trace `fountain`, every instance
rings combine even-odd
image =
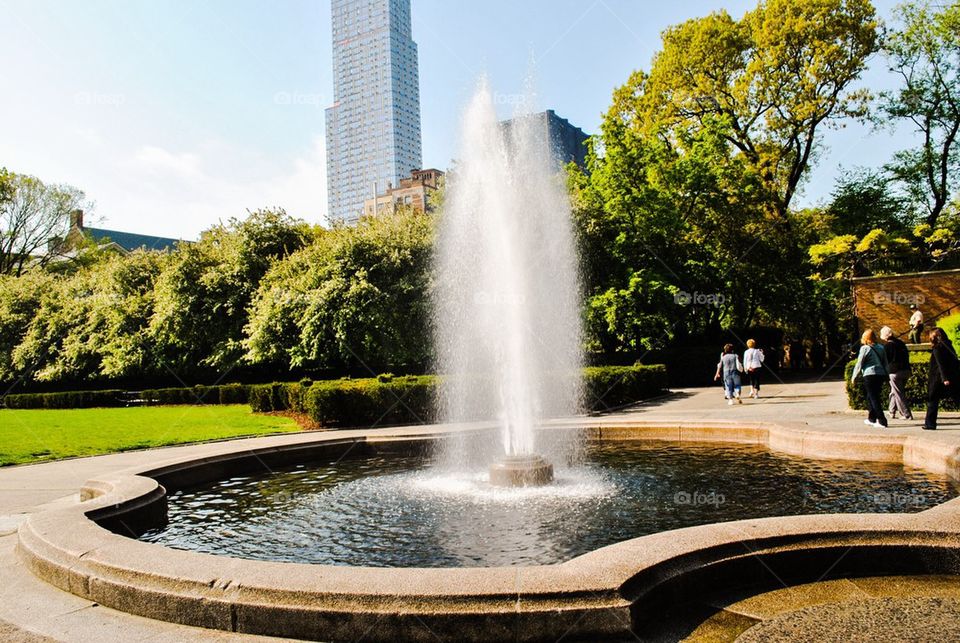
[[[435,264],[436,286],[434,300],[438,372],[445,374],[441,398],[442,418],[449,422],[495,418],[501,431],[497,447],[486,451],[452,449],[448,459],[462,468],[489,464],[489,483],[499,486],[547,485],[553,478],[553,466],[537,449],[535,429],[545,417],[574,415],[579,409],[580,340],[577,263],[566,191],[545,132],[545,124],[528,111],[516,114],[509,128],[497,121],[493,99],[483,80],[465,112],[459,158],[451,180],[438,235]],[[564,449],[554,449],[553,457],[565,458]]]

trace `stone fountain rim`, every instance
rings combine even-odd
[[[132,520],[165,505],[165,490],[153,477],[185,475],[200,468],[227,467],[239,457],[301,457],[307,448],[353,448],[356,444],[398,445],[442,438],[457,428],[410,427],[385,431],[342,431],[261,438],[253,450],[229,442],[206,445],[202,456],[184,456],[89,480],[81,490],[82,503],[34,514],[19,529],[18,554],[37,576],[60,588],[109,607],[154,618],[211,628],[271,635],[343,638],[374,618],[385,639],[409,634],[415,620],[443,623],[492,618],[476,636],[491,635],[507,614],[514,617],[505,635],[522,639],[526,627],[539,636],[546,632],[623,633],[631,621],[631,607],[662,584],[717,564],[733,564],[745,555],[803,555],[835,549],[904,548],[960,551],[960,497],[916,514],[844,514],[763,518],[698,526],[653,534],[610,545],[558,564],[526,567],[446,568],[372,568],[257,561],[173,549],[111,533],[89,517]],[[634,422],[594,426],[585,418],[566,423],[581,428],[588,439],[761,444],[772,450],[806,457],[900,462],[960,479],[960,439],[944,436],[820,431],[801,424],[712,422]]]

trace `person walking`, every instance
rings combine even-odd
[[[724,346],[720,361],[717,366],[717,371],[714,379],[718,380],[722,379],[724,386],[728,405],[733,405],[736,398],[737,403],[742,404],[741,393],[741,377],[740,375],[743,371],[743,366],[740,359],[734,351],[734,345],[729,343]]]
[[[909,358],[909,350],[904,342],[894,335],[891,327],[885,326],[880,331],[880,337],[884,344],[884,350],[890,386],[889,403],[888,410],[892,419],[896,419],[898,412],[905,420],[914,420],[906,395],[906,388],[911,372],[911,366]]]
[[[887,428],[887,422],[880,399],[882,385],[888,378],[886,367],[886,360],[883,347],[876,344],[875,335],[873,329],[867,329],[861,337],[861,347],[851,377],[851,382],[855,382],[859,376],[863,375],[865,393],[868,406],[868,419],[864,420],[865,424],[879,428]]]
[[[750,397],[758,400],[760,392],[760,374],[765,357],[764,352],[756,347],[756,342],[752,339],[748,339],[746,343],[747,347],[743,357],[743,365],[750,383]]]
[[[910,309],[913,311],[909,321],[910,330],[909,337],[912,344],[918,344],[922,342],[922,335],[924,327],[924,316],[916,304],[911,304]]]
[[[941,328],[935,327],[930,331],[929,338],[932,347],[929,369],[927,409],[923,429],[928,430],[935,430],[937,422],[940,401],[946,398],[957,400],[960,395],[960,365],[952,343]]]

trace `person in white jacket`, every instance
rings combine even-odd
[[[752,339],[748,339],[746,343],[747,347],[743,357],[743,366],[749,380],[750,386],[750,397],[755,399],[759,398],[760,390],[760,375],[764,360],[764,352],[760,349],[756,348],[756,342]]]

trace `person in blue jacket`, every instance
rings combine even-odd
[[[862,335],[861,344],[856,363],[851,376],[851,381],[855,382],[862,373],[864,384],[864,388],[868,406],[868,418],[863,423],[879,428],[886,428],[888,424],[887,419],[884,414],[881,399],[881,390],[883,383],[889,378],[886,363],[886,359],[883,346],[876,343],[875,334],[872,329],[868,329]]]

